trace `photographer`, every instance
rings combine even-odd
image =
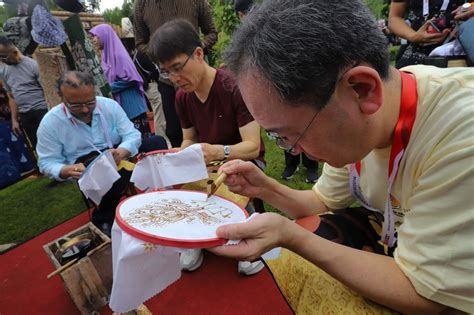
[[[408,41],[408,44],[402,45],[397,57],[396,68],[400,68],[410,65],[423,63],[425,57],[429,55],[432,50],[443,43],[443,42],[450,32],[454,22],[454,16],[453,11],[464,4],[465,0],[437,0],[433,1],[411,0],[393,0],[390,6],[389,19],[389,27],[392,32],[398,36]],[[404,19],[407,15],[407,20]]]

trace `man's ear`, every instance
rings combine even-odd
[[[197,47],[195,51],[195,56],[198,57],[199,60],[204,60],[204,52],[203,48],[199,47]]]
[[[376,70],[367,66],[357,66],[346,71],[341,79],[342,83],[348,88],[353,90],[356,96],[360,111],[365,114],[371,115],[378,111],[382,105],[383,101],[383,82]]]

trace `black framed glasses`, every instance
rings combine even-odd
[[[160,69],[160,77],[164,79],[171,79],[169,78],[173,75],[179,75],[182,71],[190,59],[194,54],[195,50],[187,57],[187,58],[183,64],[181,65],[176,66],[172,69],[168,71]]]
[[[312,124],[315,119],[317,116],[321,111],[321,110],[315,113],[310,121],[306,126],[303,131],[292,144],[289,144],[287,139],[283,137],[282,137],[276,132],[271,131],[267,131],[267,136],[271,139],[275,140],[277,146],[281,149],[291,154],[295,152],[295,147],[302,138]]]
[[[67,106],[70,110],[75,111],[82,110],[84,106],[85,107],[89,109],[94,109],[97,103],[96,99],[83,103],[69,103],[66,99],[66,102],[65,102]]]

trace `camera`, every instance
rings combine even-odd
[[[439,17],[429,22],[429,25],[427,31],[429,33],[439,33],[443,31],[443,30],[447,28],[447,21],[445,17]]]

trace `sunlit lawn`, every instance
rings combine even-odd
[[[43,177],[38,178],[30,177],[4,189],[0,190],[0,244],[13,243],[20,243],[33,237],[50,228],[55,226],[85,210],[86,208],[76,184],[70,182],[48,187],[51,180],[47,178]]]

